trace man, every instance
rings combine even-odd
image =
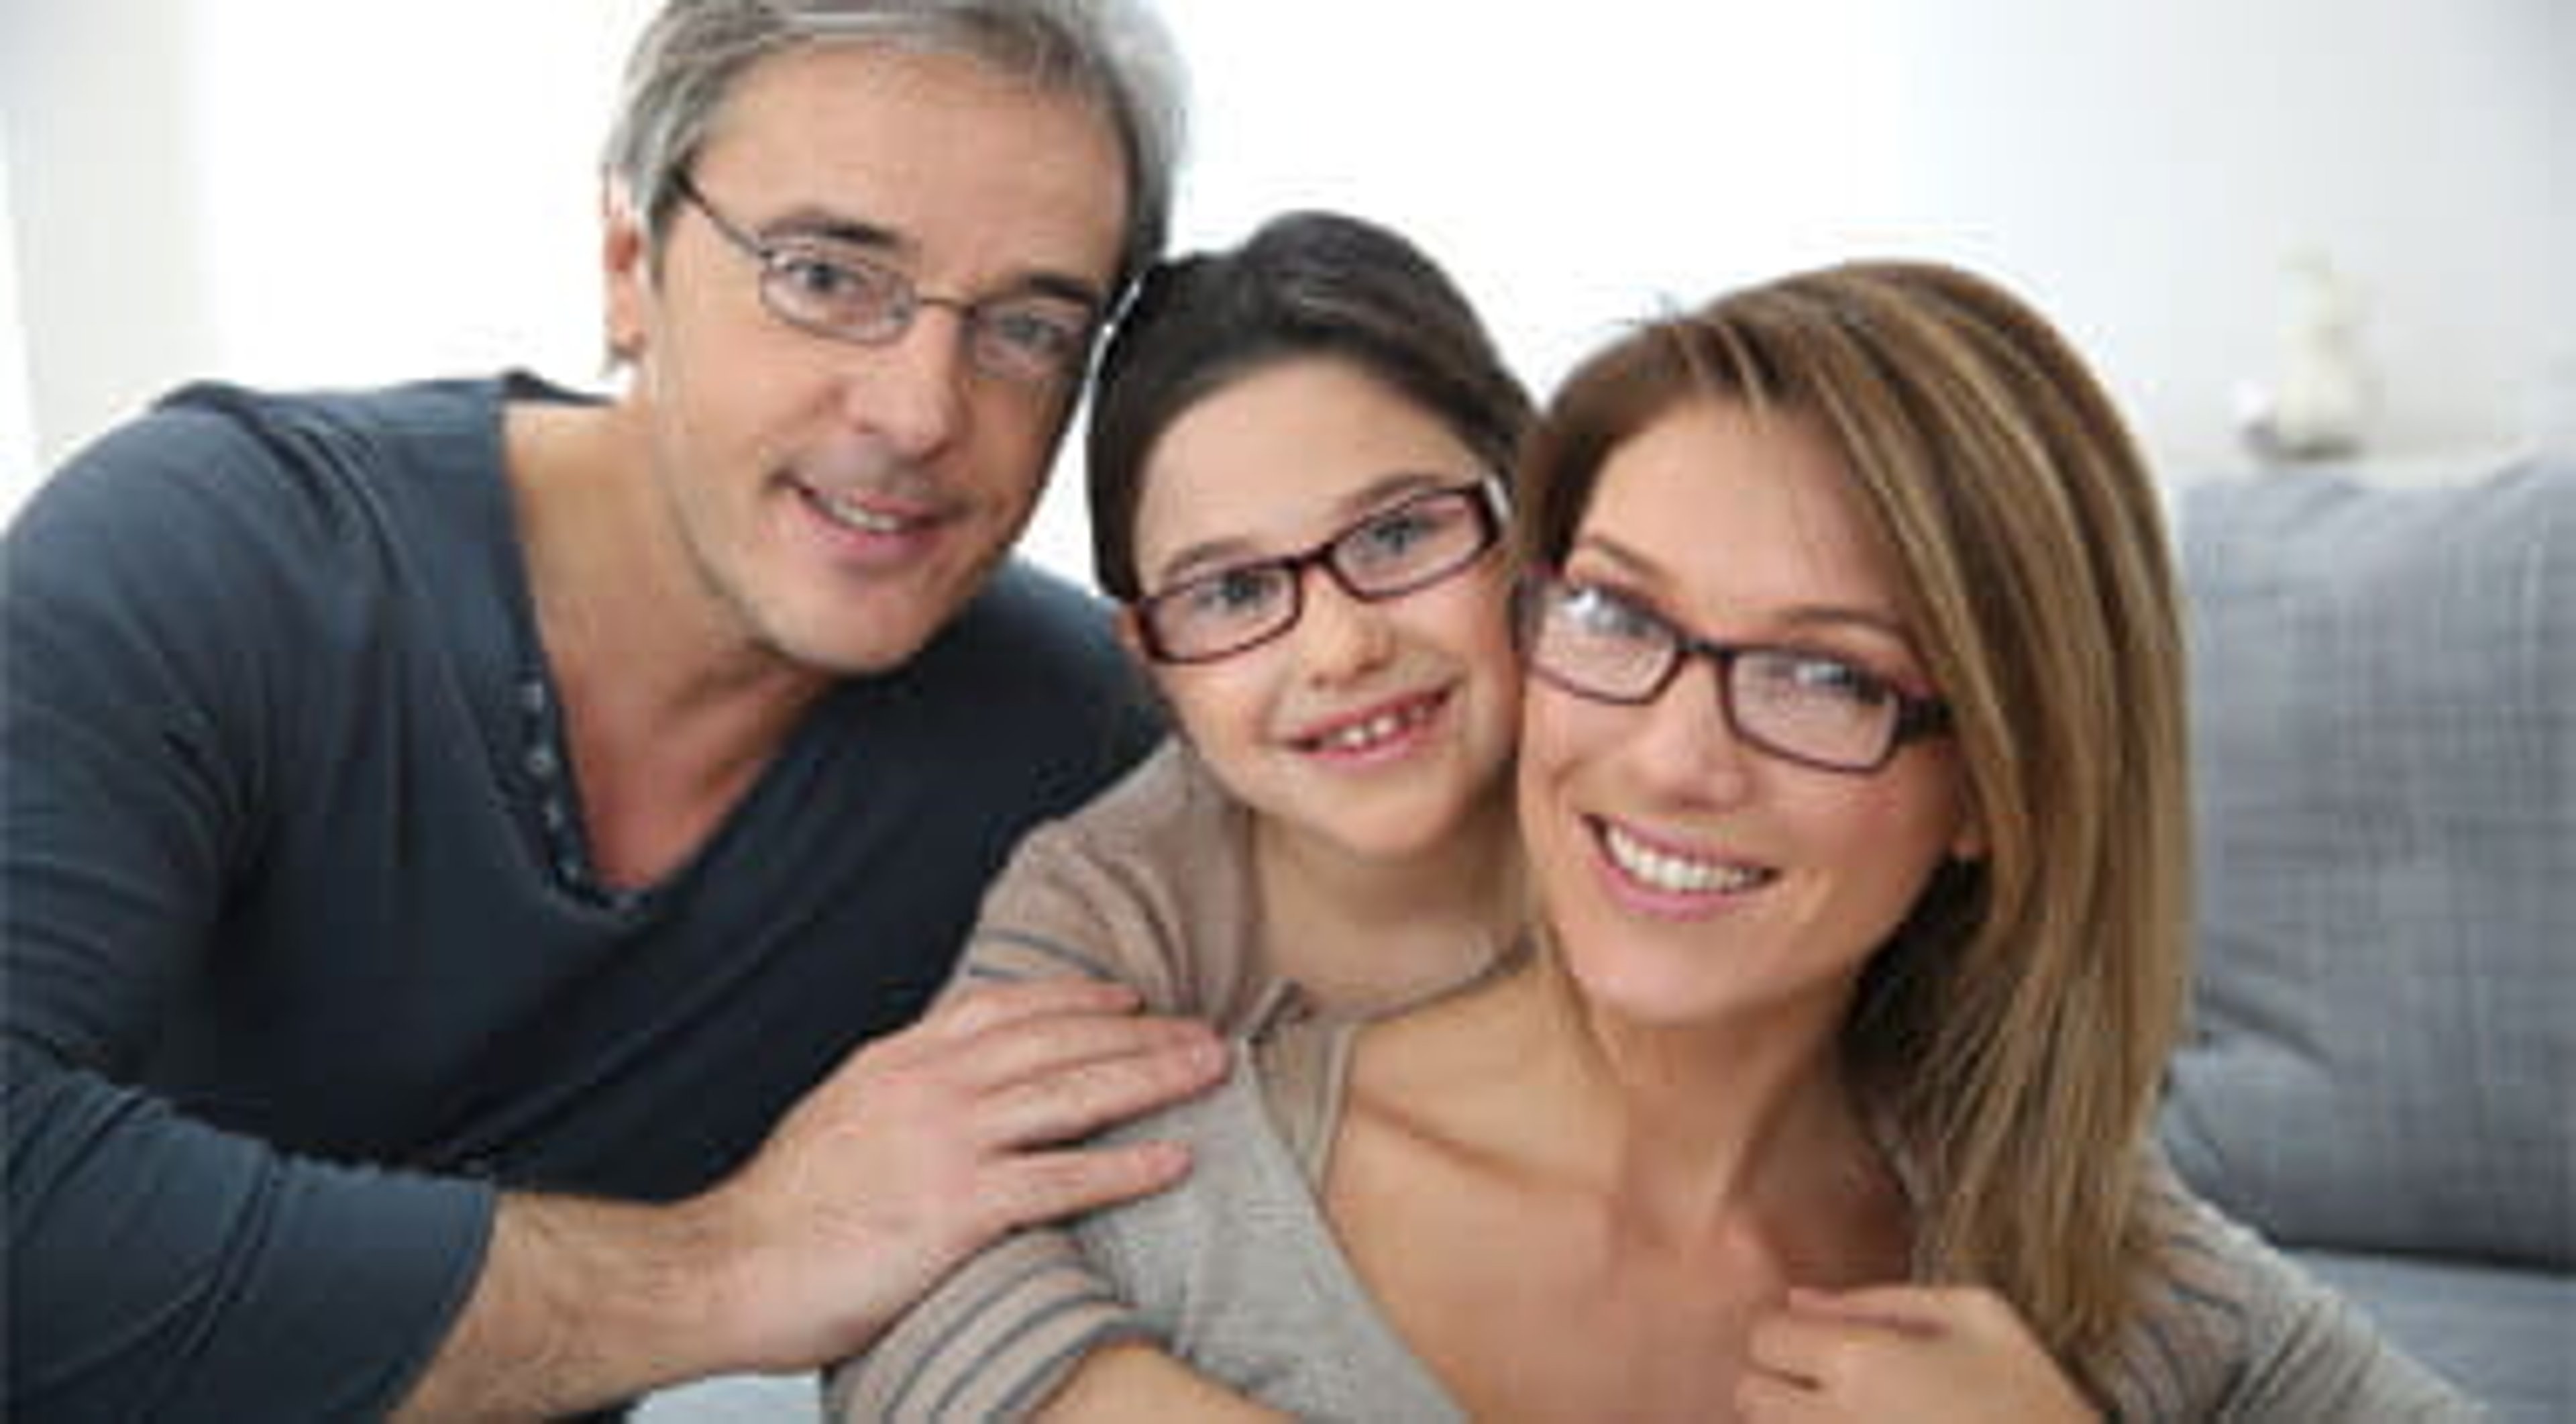
[[[1075,0],[669,0],[640,43],[608,160],[603,242],[608,342],[626,376],[613,400],[584,401],[525,376],[308,398],[196,387],[83,453],[34,500],[8,536],[1,900],[7,957],[8,1410],[13,1418],[531,1417],[585,1411],[708,1373],[806,1368],[856,1349],[953,1261],[1010,1226],[1152,1190],[1183,1168],[1173,1148],[1068,1150],[1064,1140],[1213,1082],[1222,1056],[1203,1029],[1135,1017],[1115,990],[1026,986],[970,997],[901,1032],[943,976],[984,880],[1025,825],[1078,804],[1138,753],[1145,733],[1101,617],[1080,594],[1001,560],[1030,513],[1105,313],[1164,238],[1177,114],[1155,33],[1122,4]]]

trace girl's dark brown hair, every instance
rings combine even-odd
[[[1145,464],[1162,433],[1197,402],[1256,372],[1285,360],[1320,357],[1342,360],[1432,413],[1498,473],[1510,469],[1532,415],[1532,404],[1465,297],[1440,268],[1405,238],[1375,224],[1336,214],[1303,211],[1272,220],[1236,249],[1175,259],[1151,270],[1112,332],[1094,387],[1085,456],[1095,581],[1112,597],[1130,601],[1143,593],[1134,553],[1134,523]]]

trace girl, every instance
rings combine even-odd
[[[1179,261],[1151,273],[1104,354],[1088,434],[1089,499],[1098,582],[1121,603],[1120,634],[1151,675],[1178,733],[1166,748],[1081,814],[1029,837],[988,896],[959,981],[1080,973],[1135,983],[1153,1008],[1206,1015],[1228,1032],[1258,1039],[1305,1015],[1381,1012],[1433,998],[1486,971],[1517,938],[1521,899],[1508,774],[1521,690],[1506,617],[1504,481],[1532,411],[1470,306],[1438,268],[1398,235],[1345,217],[1306,213],[1274,220],[1236,250]],[[1060,1232],[1026,1232],[979,1256],[831,1383],[835,1417],[987,1419],[1035,1403],[1085,1350],[1144,1332]]]

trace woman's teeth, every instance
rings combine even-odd
[[[1651,889],[1671,894],[1716,894],[1741,892],[1767,882],[1775,874],[1768,870],[1689,859],[1652,848],[1615,826],[1604,826],[1601,839],[1613,862],[1627,875]]]

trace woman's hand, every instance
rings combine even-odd
[[[1921,1424],[1946,1424],[1950,1421],[2022,1421],[2026,1424],[2092,1424],[2100,1418],[2010,1304],[1988,1289],[1891,1286],[1836,1293],[1792,1288],[1785,1306],[1757,1323],[1750,1336],[1747,1374],[1737,1390],[1737,1406],[1746,1424],[1903,1419]]]

